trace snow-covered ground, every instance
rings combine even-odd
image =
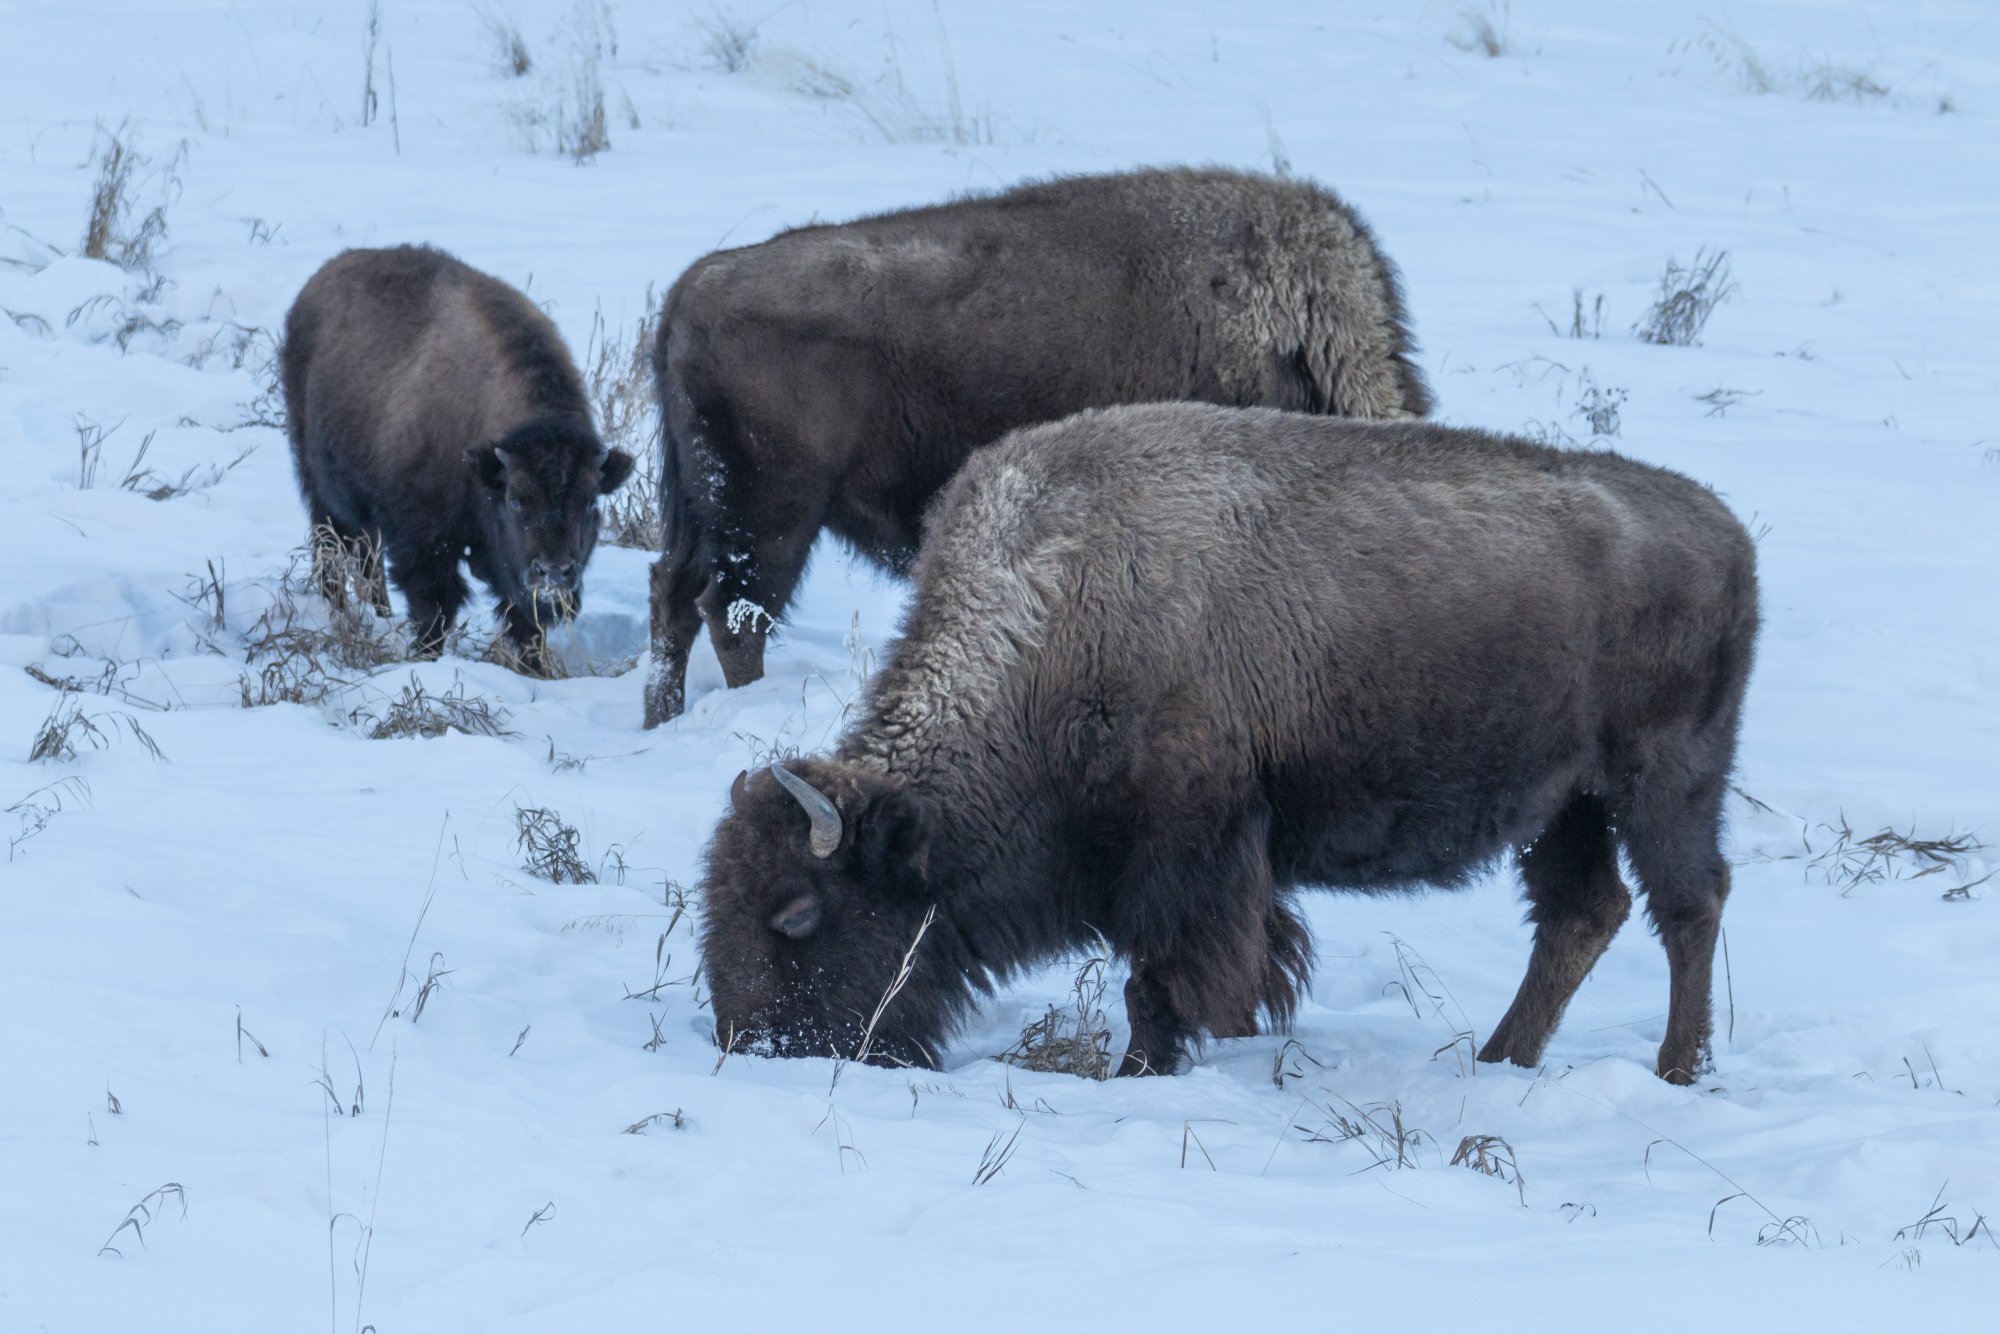
[[[1999,1293],[2000,1082],[2000,878],[1948,895],[1999,868],[2000,707],[2000,13],[1984,2],[1611,4],[1020,3],[573,4],[383,0],[364,127],[365,3],[67,3],[0,14],[0,806],[0,1330],[412,1330],[1378,1326],[1407,1329],[1983,1327]],[[570,660],[616,674],[535,682],[471,657],[383,668],[320,704],[241,708],[246,648],[305,525],[282,436],[259,401],[270,337],[303,279],[340,247],[427,239],[532,291],[581,353],[599,314],[616,334],[697,254],[779,229],[1047,174],[1181,161],[1289,167],[1343,191],[1400,263],[1444,420],[1592,438],[1579,404],[1621,400],[1614,446],[1714,483],[1760,535],[1766,626],[1743,738],[1717,1072],[1690,1091],[1650,1074],[1665,1015],[1665,960],[1635,919],[1578,996],[1541,1072],[1465,1065],[1463,1039],[1498,1020],[1528,955],[1511,871],[1457,895],[1310,899],[1317,983],[1292,1035],[1213,1043],[1182,1077],[1100,1084],[991,1060],[1069,989],[1076,961],[1051,963],[982,1008],[937,1074],[717,1056],[696,985],[692,920],[673,909],[737,770],[776,747],[822,748],[896,620],[902,592],[825,548],[762,684],[731,693],[698,648],[685,718],[641,732],[645,554],[600,548]],[[77,257],[106,130],[139,151],[136,217],[161,204],[168,233],[138,269]],[[1725,249],[1738,287],[1692,348],[1634,338],[1669,260]],[[368,729],[412,678],[503,710],[510,735],[371,740]],[[550,884],[522,867],[516,808],[547,808],[575,827],[598,884]],[[593,48],[611,147],[580,167],[554,149]],[[1884,828],[1963,843],[1933,875],[1911,854],[1870,862],[1857,841]],[[27,760],[67,677],[80,682],[74,758]],[[1500,1179],[1449,1162],[1466,1136],[1500,1136]],[[518,21],[533,67],[510,75],[484,15]],[[1506,49],[1486,56],[1467,16],[1486,16]],[[191,495],[146,497],[193,468]]]

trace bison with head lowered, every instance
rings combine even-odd
[[[1455,884],[1507,853],[1517,856],[1536,932],[1524,982],[1480,1057],[1535,1065],[1570,998],[1630,911],[1617,857],[1624,850],[1667,951],[1670,1002],[1658,1074],[1689,1083],[1709,1059],[1711,965],[1729,879],[1718,831],[1758,623],[1753,544],[1714,494],[1683,476],[1605,452],[1570,451],[1428,423],[1363,423],[1258,409],[1155,405],[1095,411],[1016,434],[974,456],[931,511],[906,624],[835,753],[740,778],[707,854],[703,939],[719,1041],[779,1054],[854,1056],[872,1017],[871,1057],[930,1063],[969,1003],[1012,972],[1101,935],[1129,964],[1127,1074],[1173,1070],[1191,1037],[1251,1033],[1260,1011],[1281,1021],[1295,1008],[1311,952],[1293,897],[1302,885],[1366,891]],[[909,975],[878,1017],[875,1009],[908,952]]]

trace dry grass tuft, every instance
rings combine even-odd
[[[89,806],[92,802],[92,792],[88,783],[79,776],[71,775],[33,790],[7,807],[4,813],[16,816],[19,822],[17,833],[8,836],[8,862],[13,861],[20,846],[45,831],[55,817],[73,805]]]
[[[1477,1072],[1477,1064],[1473,1057],[1478,1045],[1471,1022],[1443,980],[1415,949],[1393,934],[1389,934],[1398,967],[1398,978],[1387,984],[1400,990],[1418,1020],[1424,1019],[1424,1011],[1418,1002],[1419,995],[1426,1000],[1435,1016],[1451,1033],[1451,1040],[1434,1051],[1433,1060],[1448,1051],[1454,1054],[1461,1074],[1469,1076]],[[1447,1003],[1456,1015],[1447,1012]]]
[[[84,257],[107,260],[129,270],[148,269],[157,250],[167,237],[166,210],[180,198],[179,170],[186,158],[185,142],[164,165],[133,148],[129,122],[122,122],[115,131],[98,127],[98,142],[91,159],[97,169],[82,247]],[[148,209],[138,196],[147,187],[157,187],[156,202]]]
[[[496,70],[504,77],[520,78],[530,73],[533,67],[532,57],[522,32],[518,16],[510,12],[504,12],[494,5],[482,3],[473,7]]]
[[[612,332],[599,310],[586,353],[586,384],[606,447],[621,447],[641,462],[626,483],[601,504],[601,539],[612,545],[659,551],[662,539],[658,468],[646,462],[658,458],[660,429],[651,358],[662,310],[651,286],[646,291],[644,313],[627,338]]]
[[[414,672],[396,697],[388,699],[381,713],[362,705],[349,713],[350,724],[366,729],[369,739],[434,738],[452,732],[475,736],[503,737],[517,735],[505,726],[508,713],[484,697],[467,695],[461,679],[440,695],[429,693]]]
[[[724,12],[719,6],[712,6],[707,13],[694,21],[699,40],[699,54],[705,67],[727,73],[738,73],[748,66],[758,38],[758,22]]]
[[[1586,375],[1584,381],[1584,389],[1571,416],[1583,418],[1589,426],[1593,439],[1618,436],[1621,428],[1620,411],[1628,396],[1624,388],[1605,388],[1598,385]]]
[[[686,1119],[682,1109],[677,1108],[671,1111],[665,1111],[649,1115],[627,1126],[621,1133],[634,1135],[643,1134],[649,1128],[657,1124],[666,1123],[676,1130],[685,1129]]]
[[[1482,53],[1490,59],[1511,53],[1513,48],[1509,30],[1511,22],[1511,6],[1508,0],[1500,0],[1490,5],[1485,13],[1467,9],[1460,13],[1458,30],[1446,35],[1446,41],[1461,51]]]
[[[408,643],[390,615],[386,578],[379,545],[367,539],[345,540],[324,525],[315,528],[307,547],[295,550],[275,589],[273,601],[243,638],[249,670],[238,679],[244,708],[282,703],[318,704],[354,682],[354,677],[408,657]],[[310,604],[314,593],[325,599],[327,611],[323,621]],[[219,583],[215,616],[221,616]]]
[[[1450,1161],[1450,1165],[1462,1166],[1516,1185],[1521,1205],[1525,1207],[1524,1180],[1517,1165],[1514,1147],[1502,1137],[1482,1134],[1464,1136]]]
[[[1738,405],[1748,397],[1762,395],[1762,390],[1746,391],[1720,386],[1703,394],[1693,396],[1695,401],[1707,404],[1706,416],[1716,417],[1725,416],[1728,410]]]
[[[1574,288],[1571,318],[1567,328],[1562,327],[1537,304],[1535,308],[1542,316],[1556,336],[1579,340],[1601,338],[1605,296],[1599,292],[1587,308],[1582,288]]]
[[[1937,837],[1918,837],[1913,827],[1903,832],[1887,826],[1872,835],[1858,836],[1842,814],[1837,825],[1821,823],[1829,841],[1815,850],[1810,830],[1804,838],[1809,870],[1818,873],[1827,884],[1840,887],[1843,898],[1861,886],[1893,881],[1915,880],[1938,875],[1963,876],[1967,860],[1986,846],[1974,833],[1953,831]],[[1993,879],[2000,870],[1943,891],[1946,899],[1970,899],[1970,890]]]
[[[242,449],[228,462],[188,466],[178,478],[171,478],[143,465],[157,432],[148,432],[137,447],[133,458],[118,483],[119,488],[158,502],[201,492],[216,486],[256,451],[254,445]],[[79,447],[78,489],[92,489],[98,480],[104,444],[124,423],[107,428],[79,413],[73,420]]]
[[[516,806],[517,849],[524,854],[523,868],[540,878],[556,883],[586,884],[599,882],[597,872],[581,857],[581,833],[549,808],[524,808]]]
[[[615,37],[611,36],[608,7],[590,0],[580,0],[573,10],[571,22],[572,48],[570,64],[564,73],[565,88],[559,99],[555,121],[556,149],[580,166],[611,147],[601,70],[607,52],[615,52]]]
[[[1895,1235],[1895,1240],[1923,1240],[1927,1232],[1934,1230],[1945,1237],[1954,1248],[1969,1245],[1983,1234],[1991,1245],[2000,1249],[2000,1237],[1983,1214],[1976,1211],[1969,1226],[1956,1216],[1945,1212],[1950,1206],[1943,1201],[1947,1184],[1941,1185],[1926,1213],[1913,1223],[1900,1228]]]
[[[1822,61],[1807,68],[1803,77],[1805,95],[1808,100],[1847,103],[1859,105],[1889,97],[1892,90],[1863,71],[1834,65],[1828,61]]]
[[[56,703],[33,739],[28,757],[29,762],[75,760],[80,744],[94,750],[108,749],[116,735],[123,734],[138,742],[155,761],[166,759],[160,747],[131,714],[121,711],[106,712],[93,717],[84,713],[80,701],[74,692],[65,687],[59,690]],[[110,733],[98,725],[101,720],[111,723]]]
[[[1076,973],[1068,1007],[1051,1004],[1042,1018],[1025,1027],[1016,1043],[996,1058],[1007,1064],[1037,1072],[1067,1074],[1100,1081],[1109,1079],[1113,1071],[1112,1036],[1102,1003],[1108,984],[1108,963],[1102,956],[1087,960]]]
[[[100,1257],[107,1255],[123,1259],[123,1253],[114,1244],[128,1227],[139,1240],[141,1245],[145,1245],[145,1228],[155,1222],[156,1212],[163,1214],[169,1201],[179,1205],[181,1219],[185,1220],[187,1208],[184,1188],[178,1182],[169,1182],[144,1196],[128,1210],[124,1217],[97,1252]]]
[[[974,1185],[988,1184],[1006,1168],[1017,1150],[1021,1131],[1025,1125],[1025,1120],[1015,1127],[1011,1134],[995,1133],[982,1153],[979,1164],[972,1179]]]
[[[1806,59],[1789,68],[1776,68],[1766,63],[1745,40],[1711,23],[1695,36],[1669,48],[1701,53],[1744,91],[1757,95],[1785,93],[1813,101],[1861,105],[1893,98],[1894,89],[1863,70],[1837,64],[1825,58]]]
[[[1778,83],[1753,48],[1741,38],[1712,25],[1683,44],[1685,48],[1701,52],[1714,62],[1718,68],[1735,79],[1742,89],[1757,95],[1768,95],[1777,90]]]
[[[1372,1158],[1363,1171],[1386,1166],[1402,1169],[1421,1166],[1417,1152],[1428,1142],[1433,1152],[1442,1155],[1435,1138],[1427,1132],[1406,1126],[1399,1102],[1393,1100],[1362,1106],[1335,1095],[1340,1106],[1316,1104],[1329,1118],[1317,1128],[1295,1123],[1294,1127],[1309,1143],[1354,1144]]]
[[[1671,258],[1661,279],[1658,298],[1633,329],[1643,342],[1675,346],[1695,346],[1713,310],[1738,289],[1732,278],[1726,251],[1700,248],[1687,269]]]

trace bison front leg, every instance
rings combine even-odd
[[[768,633],[794,597],[824,518],[823,484],[809,476],[789,479],[788,485],[755,492],[728,490],[719,505],[718,548],[712,580],[700,596],[699,604],[728,687],[739,688],[762,679]]]
[[[1174,1073],[1191,1032],[1173,1003],[1175,964],[1171,959],[1153,958],[1136,961],[1123,993],[1131,1031],[1128,1046],[1117,1074],[1122,1077]]]
[[[702,596],[699,606],[727,686],[733,690],[762,679],[768,633],[774,621],[765,604],[747,596],[749,589],[739,586],[726,587],[719,578]]]
[[[1227,1038],[1254,1034],[1260,1009],[1284,1019],[1293,1012],[1309,946],[1303,926],[1276,893],[1268,858],[1269,808],[1259,796],[1222,819],[1194,816],[1153,826],[1162,833],[1135,844],[1115,890],[1116,938],[1124,941],[1134,964],[1125,992],[1131,1037],[1120,1075],[1172,1073],[1180,1063],[1188,1039],[1201,1033]]]
[[[468,593],[454,550],[391,551],[389,558],[389,573],[408,602],[413,636],[413,657],[437,658]]]
[[[547,640],[547,629],[533,601],[525,608],[503,599],[499,609],[504,625],[504,632],[513,650],[519,670],[524,675],[546,677],[550,674]]]

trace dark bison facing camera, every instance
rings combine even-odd
[[[666,425],[662,498],[665,550],[652,575],[652,664],[644,710],[649,728],[682,712],[687,655],[704,620],[730,687],[762,676],[766,631],[789,604],[822,527],[889,571],[907,573],[924,508],[973,450],[1016,428],[1111,404],[1188,400],[1370,418],[1424,416],[1431,398],[1416,365],[1395,270],[1357,214],[1330,192],[1306,182],[1220,170],[1172,169],[1058,179],[932,207],[786,232],[761,244],[707,255],[678,278],[666,301],[653,361]]]
[[[407,599],[420,653],[436,654],[467,595],[461,561],[497,594],[507,633],[532,667],[542,662],[543,630],[580,604],[583,571],[598,539],[597,499],[626,480],[634,461],[624,450],[606,452],[593,425],[580,375],[552,322],[517,290],[433,248],[407,247],[345,251],[321,268],[302,290],[288,315],[282,361],[288,432],[310,521],[349,543],[370,539],[383,550],[391,578]]]
[[[1019,433],[973,457],[931,512],[907,621],[836,752],[740,778],[708,851],[703,938],[719,1041],[781,1054],[850,1056],[929,910],[936,910],[871,1041],[877,1058],[930,1063],[973,996],[1024,967],[1102,935],[1129,965],[1127,1074],[1173,1070],[1189,1037],[1253,1033],[1258,1011],[1285,1020],[1308,973],[1310,942],[1291,901],[1301,884],[1369,891],[1455,883],[1516,850],[1536,932],[1525,981],[1479,1056],[1531,1065],[1631,906],[1616,856],[1627,854],[1669,958],[1671,1006],[1657,1072],[1685,1084],[1708,1062],[1711,967],[1728,880],[1718,827],[1758,622],[1753,546],[1714,494],[1682,476],[1604,452],[1568,451],[1431,423],[1365,424],[1267,410],[1155,405],[1101,410]]]

